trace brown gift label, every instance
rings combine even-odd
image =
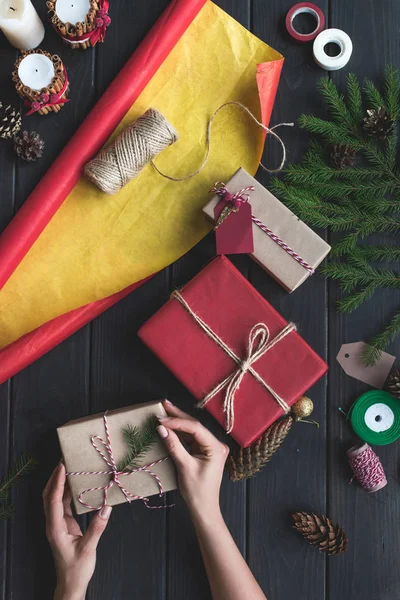
[[[395,360],[395,357],[383,351],[381,356],[374,366],[365,366],[362,362],[361,358],[364,348],[368,345],[361,341],[342,345],[337,356],[337,360],[347,375],[372,386],[378,389],[382,388],[385,382]]]

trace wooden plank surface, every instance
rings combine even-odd
[[[400,547],[397,525],[400,511],[398,489],[399,445],[378,450],[390,480],[387,488],[375,496],[367,496],[350,478],[344,452],[353,440],[348,424],[337,412],[338,405],[346,408],[365,387],[344,375],[334,358],[341,344],[373,335],[396,305],[396,294],[384,291],[350,317],[340,317],[333,309],[338,289],[317,275],[290,296],[245,255],[232,260],[250,282],[287,318],[297,322],[304,337],[330,364],[330,375],[309,392],[316,404],[315,417],[321,424],[319,431],[311,425],[297,424],[274,461],[255,480],[237,485],[224,478],[221,499],[228,525],[270,600],[331,600],[400,600],[400,587],[397,564]],[[183,409],[196,415],[222,440],[224,433],[208,414],[195,412],[191,396],[136,337],[139,326],[165,302],[173,288],[187,282],[215,253],[212,233],[182,259],[0,388],[0,477],[22,451],[32,450],[41,461],[36,473],[13,493],[18,517],[0,525],[0,600],[51,599],[54,586],[54,568],[45,537],[40,492],[59,457],[55,427],[80,415],[167,396]],[[206,600],[211,597],[194,532],[180,496],[175,492],[167,499],[178,504],[173,511],[147,511],[141,505],[118,507],[99,547],[98,566],[87,596],[93,600],[123,600],[134,597],[150,600]],[[31,117],[24,122],[46,139],[46,155],[33,167],[15,159],[8,143],[0,142],[0,231],[4,228],[95,102],[167,5],[169,0],[151,0],[132,6],[131,0],[120,0],[112,5],[113,26],[107,31],[107,43],[83,54],[68,50],[48,27],[43,47],[62,56],[74,81],[73,101],[58,115]],[[296,120],[302,112],[324,113],[314,87],[324,72],[313,63],[311,44],[297,45],[284,31],[284,16],[294,2],[283,0],[217,0],[217,4],[285,56],[285,65],[271,123]],[[400,15],[396,0],[366,5],[362,0],[318,0],[330,26],[345,29],[354,40],[355,52],[349,67],[330,76],[342,86],[347,71],[376,78],[387,61],[399,65],[398,32]],[[328,560],[309,547],[291,529],[290,512],[301,509],[325,512],[341,521],[350,535],[350,550],[346,556]],[[0,37],[0,100],[18,102],[9,77],[17,53]],[[301,158],[307,140],[299,128],[281,131],[293,163]],[[267,166],[279,163],[279,150],[268,140],[265,156]],[[42,17],[45,13],[44,1],[34,0]],[[268,186],[269,176],[259,172],[260,181]]]

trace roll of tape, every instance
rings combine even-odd
[[[372,390],[359,397],[351,409],[351,422],[353,430],[358,437],[369,444],[380,445],[387,445],[397,440],[400,436],[400,401],[395,398],[389,393],[379,390]]]
[[[319,7],[308,2],[297,3],[287,14],[286,19],[286,28],[291,37],[301,42],[308,42],[314,40],[320,32],[324,29],[325,23],[325,18],[323,13]],[[294,18],[303,13],[312,14],[316,20],[316,27],[312,32],[305,34],[296,31],[293,24]]]
[[[323,31],[314,39],[313,50],[314,58],[317,64],[322,68],[329,71],[339,70],[345,66],[350,60],[353,50],[353,44],[348,34],[341,30],[332,28]],[[333,43],[339,47],[339,54],[336,56],[328,56],[325,50],[326,44]]]

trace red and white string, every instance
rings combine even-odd
[[[252,214],[252,221],[277,244],[312,275],[315,273],[315,269],[310,265],[295,251],[270,229],[260,220]],[[254,191],[255,187],[251,186],[242,190],[233,195],[229,192],[224,184],[220,182],[216,183],[211,192],[220,196],[222,200],[227,203],[231,203],[234,207],[238,207],[242,203],[249,201],[249,194],[242,194],[245,192]]]
[[[353,447],[348,450],[348,454],[349,462],[354,474],[350,483],[356,478],[367,492],[371,493],[383,488],[387,483],[387,481],[384,470],[379,458],[367,443],[362,445]]]
[[[127,502],[131,502],[135,500],[142,500],[148,509],[164,509],[172,506],[161,505],[153,506],[149,504],[149,498],[129,492],[121,483],[120,477],[132,475],[139,472],[143,472],[149,474],[156,481],[159,491],[159,495],[161,498],[164,494],[162,483],[160,478],[155,472],[151,471],[152,467],[161,463],[168,459],[168,457],[162,458],[137,468],[130,470],[118,471],[117,465],[114,458],[109,429],[106,410],[103,416],[104,427],[106,434],[106,442],[98,435],[92,436],[91,441],[93,446],[110,468],[112,470],[100,471],[89,471],[67,472],[66,476],[89,476],[108,475],[112,477],[106,486],[99,486],[86,489],[79,494],[78,499],[81,504],[87,508],[93,510],[101,510],[107,503],[109,489],[114,485],[117,485],[123,494]],[[85,502],[83,498],[87,493],[101,491],[103,492],[103,503],[99,506],[93,506]],[[103,445],[103,452],[97,444],[98,441]]]

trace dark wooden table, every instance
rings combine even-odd
[[[386,489],[369,497],[356,483],[349,487],[350,474],[344,454],[353,439],[348,425],[338,412],[338,406],[348,407],[365,386],[346,376],[334,360],[341,344],[366,338],[376,332],[394,307],[395,293],[383,292],[351,316],[342,318],[335,313],[336,286],[317,275],[290,296],[247,257],[242,255],[233,261],[251,282],[286,318],[297,322],[304,337],[330,364],[330,374],[309,392],[316,404],[315,417],[322,425],[319,430],[309,425],[297,426],[274,461],[255,479],[239,485],[224,479],[222,494],[223,512],[237,542],[270,600],[400,600],[399,553],[400,490],[398,482],[399,444],[378,449],[390,482]],[[35,474],[15,490],[16,518],[0,527],[0,599],[12,600],[48,599],[53,595],[54,569],[44,533],[41,492],[60,455],[54,431],[58,425],[84,414],[167,396],[185,410],[192,411],[193,398],[137,339],[137,328],[164,303],[173,287],[189,280],[213,254],[213,238],[209,236],[186,256],[0,388],[0,473],[4,472],[21,452],[34,450],[41,463]],[[210,595],[194,532],[181,500],[176,497],[177,508],[167,511],[147,511],[140,503],[115,509],[98,551],[98,565],[89,592],[89,599],[206,600]],[[33,166],[15,160],[8,144],[0,143],[0,229],[4,228],[96,101],[167,5],[169,0],[119,0],[111,3],[113,23],[107,34],[107,44],[77,55],[66,48],[49,28],[42,48],[62,54],[73,82],[73,101],[58,115],[30,118],[30,128],[36,128],[46,140],[46,156]],[[271,123],[294,120],[303,112],[323,112],[315,91],[316,83],[325,73],[313,63],[311,44],[299,45],[285,35],[284,16],[295,0],[217,0],[218,5],[287,57]],[[398,0],[370,2],[363,0],[319,0],[330,27],[343,28],[354,40],[354,53],[349,67],[330,75],[341,86],[348,71],[375,79],[387,62],[400,65],[400,6]],[[341,522],[350,536],[349,552],[344,556],[327,558],[308,546],[291,528],[290,512],[303,509],[324,512]],[[10,76],[17,53],[1,37],[0,46],[0,100],[17,103]],[[298,129],[284,133],[291,161],[299,160],[305,147],[305,135]],[[223,433],[211,418],[202,413],[199,418],[222,438]],[[34,1],[44,18],[45,1]],[[264,184],[269,180],[260,173]]]

